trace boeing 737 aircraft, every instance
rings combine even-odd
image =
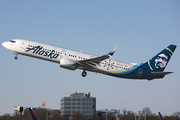
[[[14,59],[17,59],[17,55],[19,54],[32,57],[41,59],[53,62],[60,64],[60,67],[71,70],[81,69],[83,70],[82,75],[84,78],[87,74],[86,70],[87,71],[95,72],[104,74],[116,77],[132,79],[146,79],[150,80],[159,78],[163,78],[166,75],[173,72],[163,72],[169,61],[176,47],[176,45],[170,45],[163,50],[154,57],[146,62],[144,63],[128,63],[117,61],[111,59],[114,53],[117,48],[117,46],[111,51],[107,54],[100,56],[96,56],[84,53],[71,50],[46,44],[27,40],[19,39],[14,39],[7,42],[2,43],[2,45],[12,53],[16,55]]]

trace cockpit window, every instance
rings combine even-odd
[[[15,43],[17,41],[11,40],[10,41],[10,42]]]

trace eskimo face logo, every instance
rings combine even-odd
[[[155,67],[157,68],[161,67],[159,68],[164,68],[166,66],[168,58],[165,54],[162,54],[158,55],[158,56],[155,60]]]

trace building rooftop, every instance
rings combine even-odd
[[[70,94],[64,97],[90,97],[90,92],[86,93],[81,93],[77,91],[75,91],[75,93]]]

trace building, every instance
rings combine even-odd
[[[76,92],[71,94],[67,96],[66,96],[61,99],[61,115],[65,116],[63,117],[65,118],[69,118],[69,117],[73,118],[72,117],[75,112],[79,112],[84,115],[87,117],[85,118],[93,118],[93,117],[96,113],[96,98],[94,97],[90,97],[90,93],[82,93]]]

